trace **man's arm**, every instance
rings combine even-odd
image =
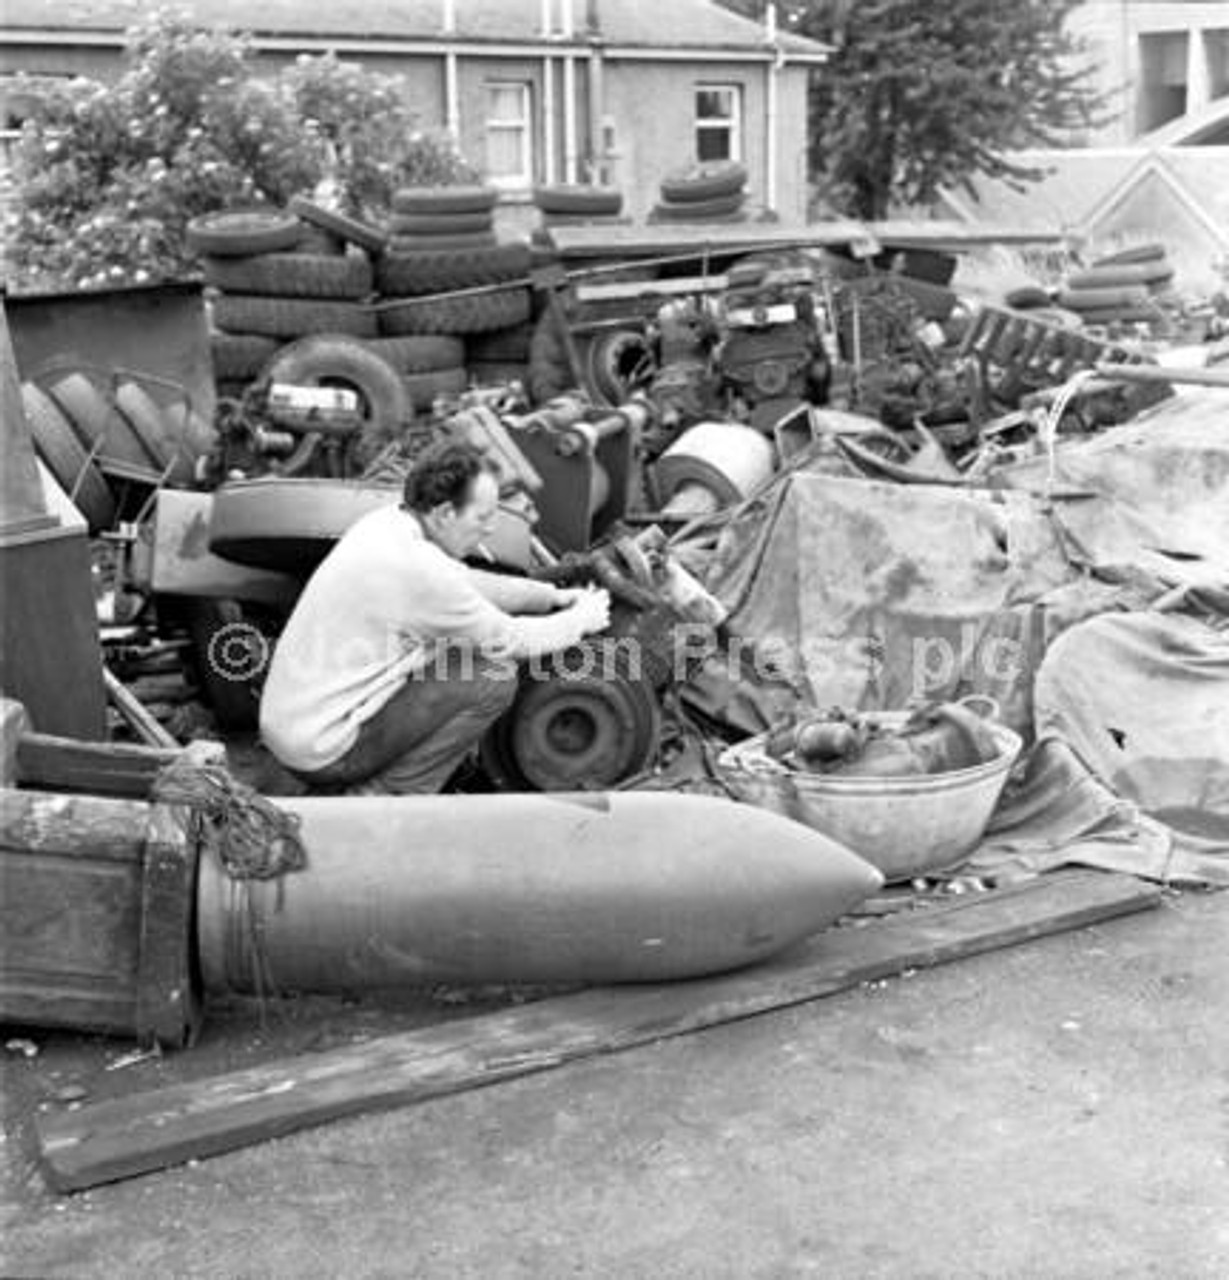
[[[570,602],[570,595],[566,596],[551,584],[508,574],[494,573],[468,566],[468,575],[477,591],[487,600],[501,610],[510,614],[545,614]]]

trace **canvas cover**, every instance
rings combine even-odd
[[[878,482],[800,466],[714,526],[696,526],[677,541],[680,552],[730,610],[728,651],[713,655],[683,688],[684,703],[732,735],[749,734],[807,709],[897,709],[912,701],[989,694],[1033,749],[1003,800],[977,866],[1039,869],[1072,860],[1173,880],[1229,882],[1229,390],[1175,396],[1124,427],[1059,444],[1054,456],[1009,468],[985,489]]]

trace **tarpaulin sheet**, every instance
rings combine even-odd
[[[1008,788],[979,865],[1002,865],[1009,855],[1034,870],[1072,860],[1171,880],[1229,883],[1220,850],[1229,762],[1222,717],[1217,738],[1200,708],[1225,708],[1229,687],[1222,631],[1229,599],[1229,392],[1176,396],[1125,426],[1082,440],[1060,442],[1052,476],[1046,459],[1010,470],[1012,489],[999,491],[885,483],[801,471],[788,475],[728,518],[706,563],[705,584],[728,605],[736,655],[714,658],[683,688],[686,702],[729,730],[752,734],[787,716],[837,705],[850,709],[900,708],[910,701],[987,693],[999,700],[1005,721],[1039,743],[1022,783]],[[1123,748],[1105,746],[1104,715],[1135,707]],[[1175,613],[1138,614],[1156,601],[1204,612],[1210,623]]]
[[[1066,862],[1078,862],[1179,883],[1229,884],[1229,629],[1190,616],[1155,613],[1103,615],[1069,630],[1051,646],[1034,682],[1034,715],[1039,742],[1025,778],[1003,800],[972,866],[989,873],[1013,866],[1038,872]]]
[[[1019,493],[913,486],[798,472],[746,507],[726,525],[708,567],[706,583],[730,610],[731,653],[711,661],[687,691],[695,704],[719,721],[750,732],[804,708],[895,709],[917,698],[953,698],[976,692],[995,696],[1013,727],[1028,728],[1027,698],[1042,633],[1038,603],[1049,590],[1074,578],[1047,518],[1034,498]]]
[[[1053,516],[1072,562],[1103,571],[1123,567],[1152,574],[1162,583],[1229,586],[1229,389],[1191,389],[1153,407],[1126,424],[1085,440],[1063,442],[1055,452],[1053,471],[1044,456],[1000,470],[1001,482],[1043,493],[1051,483],[1059,493],[1081,491],[1089,496],[1056,499]]]

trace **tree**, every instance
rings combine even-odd
[[[306,58],[276,75],[258,75],[250,39],[229,32],[197,29],[186,15],[159,12],[127,33],[123,72],[113,85],[77,79],[44,98],[40,110],[25,123],[17,160],[17,207],[7,239],[6,256],[16,283],[29,287],[99,286],[185,277],[197,269],[185,242],[185,226],[197,214],[237,205],[282,205],[295,193],[312,193],[326,176],[333,179],[342,206],[373,218],[386,212],[394,187],[417,181],[444,183],[469,179],[471,172],[448,142],[430,138],[419,131],[396,81],[328,57]]]
[[[1081,45],[1066,29],[1066,20],[1080,0],[815,0],[792,0],[778,7],[783,28],[834,46],[829,62],[814,75],[809,98],[809,155],[812,173],[826,201],[839,212],[866,219],[884,218],[893,203],[926,204],[946,185],[969,189],[976,175],[1003,178],[1018,186],[1042,176],[1042,171],[1018,163],[1009,153],[1027,147],[1062,145],[1074,131],[1097,121],[1106,101],[1089,87],[1090,68],[1080,65]],[[762,16],[765,0],[727,0],[728,6],[748,16]]]

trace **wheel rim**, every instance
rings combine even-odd
[[[611,405],[623,404],[637,388],[646,385],[653,371],[654,360],[645,335],[629,330],[621,330],[613,333],[599,336],[590,343],[587,365],[591,390],[599,397]]]
[[[507,788],[548,791],[608,789],[646,768],[653,761],[660,734],[660,710],[651,688],[643,681],[603,671],[600,664],[596,672],[526,682],[512,707],[485,738],[481,749],[484,767],[495,780]]]

